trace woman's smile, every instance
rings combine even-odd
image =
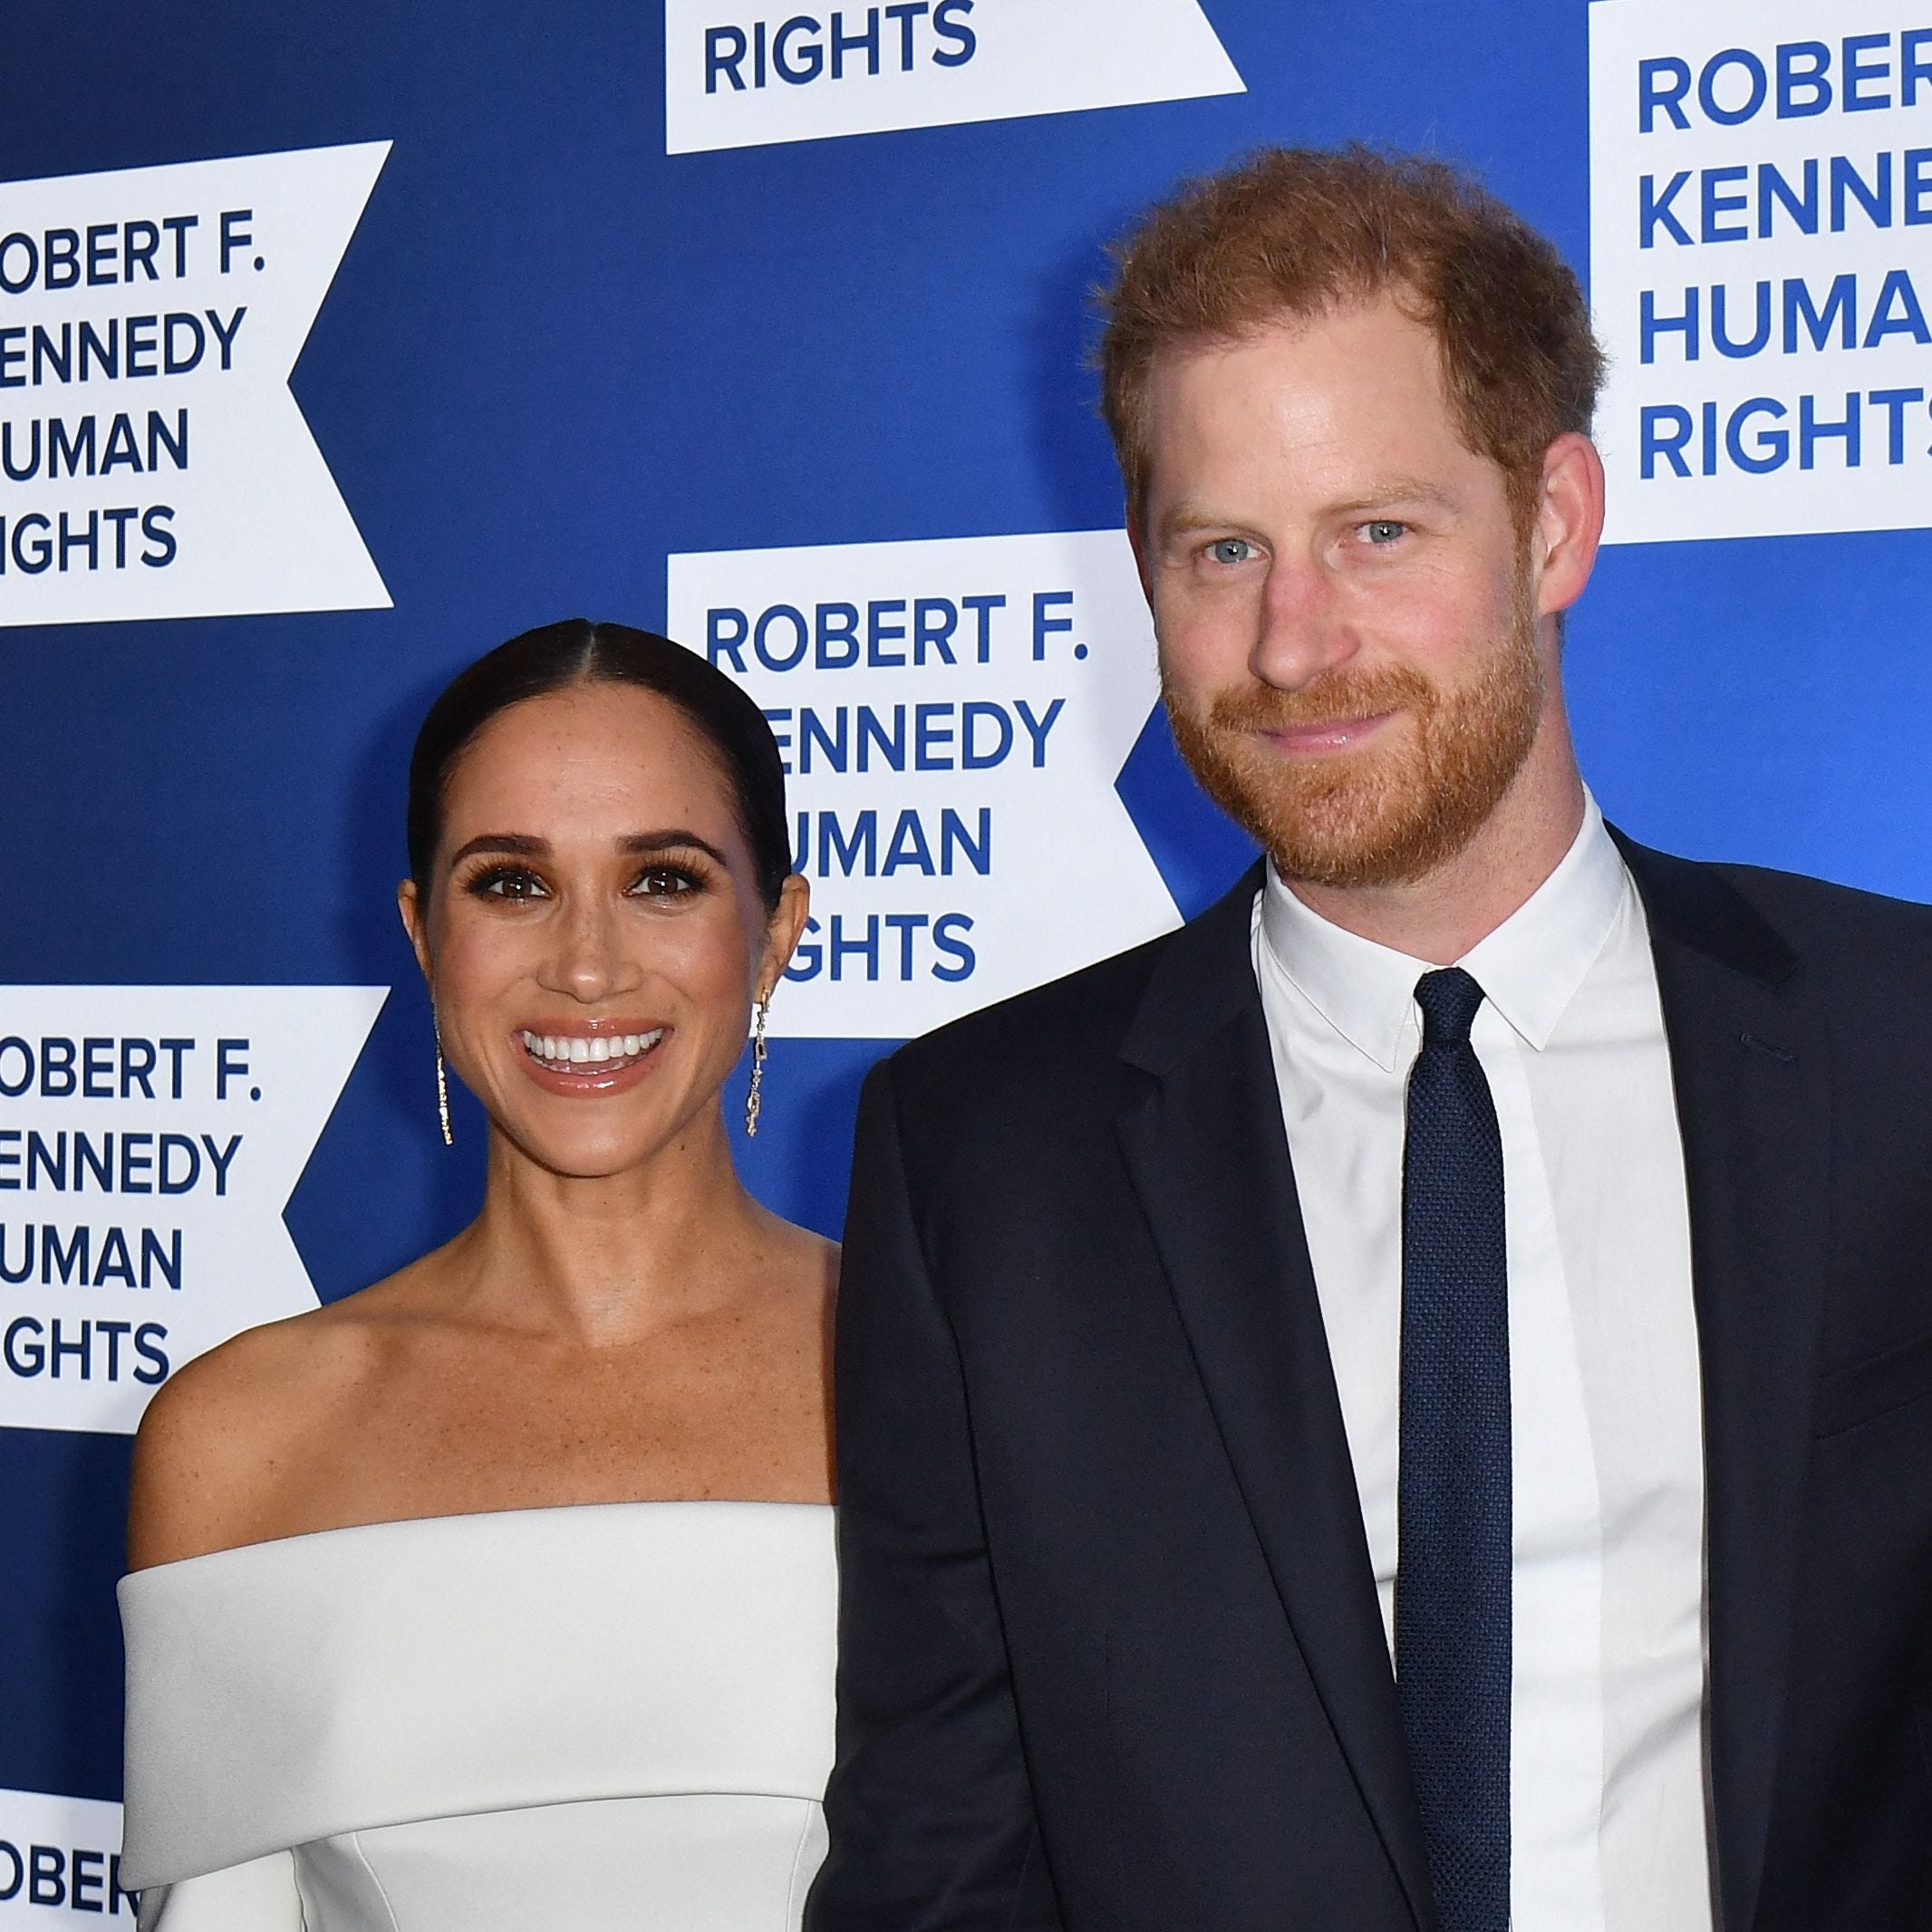
[[[617,1093],[627,1088],[662,1056],[660,1049],[672,1029],[664,1023],[623,1021],[594,1023],[593,1028],[554,1029],[541,1032],[532,1028],[519,1029],[515,1036],[531,1075],[548,1091],[573,1095]]]

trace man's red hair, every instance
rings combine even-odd
[[[1305,318],[1387,295],[1436,334],[1445,390],[1468,447],[1500,465],[1520,528],[1528,529],[1541,496],[1543,460],[1550,445],[1565,431],[1589,431],[1604,366],[1577,279],[1552,246],[1464,174],[1439,161],[1386,157],[1360,146],[1336,150],[1265,149],[1222,174],[1186,183],[1114,249],[1118,274],[1105,297],[1106,322],[1100,352],[1103,414],[1113,437],[1132,512],[1142,511],[1149,479],[1146,389],[1153,363],[1166,350],[1232,340],[1280,318]]]

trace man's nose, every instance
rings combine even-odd
[[[1270,569],[1263,594],[1260,627],[1249,666],[1257,680],[1283,691],[1299,690],[1353,658],[1360,642],[1339,585],[1318,560],[1278,555]]]

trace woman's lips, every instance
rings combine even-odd
[[[623,1090],[643,1076],[657,1058],[670,1029],[662,1024],[633,1026],[626,1022],[588,1030],[518,1029],[514,1038],[533,1078],[546,1090],[570,1095],[607,1094]]]

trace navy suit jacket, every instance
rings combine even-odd
[[[1367,1549],[1249,951],[1256,874],[1180,932],[909,1045],[873,1071],[863,1098],[836,1337],[842,1608],[837,1763],[826,1801],[832,1846],[806,1918],[820,1932],[1430,1932],[1425,1856]],[[1707,1492],[1713,1852],[1724,1932],[1902,1932],[1932,1926],[1932,911],[1763,870],[1686,863],[1624,843],[1650,923],[1683,1135],[1702,1362]]]

